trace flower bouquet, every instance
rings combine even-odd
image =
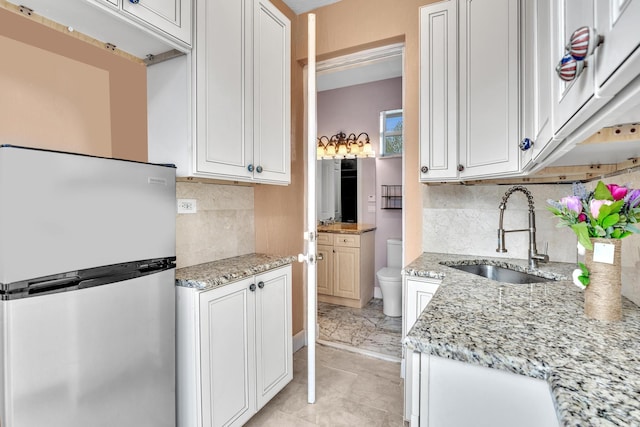
[[[640,233],[637,225],[640,220],[640,189],[632,189],[627,186],[598,182],[594,191],[588,192],[582,184],[576,182],[573,187],[573,196],[568,196],[556,201],[550,199],[548,209],[561,220],[558,226],[569,226],[578,235],[579,249],[590,251],[585,254],[585,263],[579,263],[580,269],[573,270],[573,283],[585,290],[584,311],[587,318],[609,321],[619,321],[622,317],[621,284],[621,239],[635,233]]]
[[[592,250],[593,248],[590,238],[598,238],[621,239],[635,233],[640,233],[640,229],[636,225],[640,220],[640,189],[632,189],[627,186],[621,186],[614,184],[606,185],[599,181],[594,191],[588,192],[582,183],[573,183],[573,195],[564,197],[558,201],[548,200],[548,208],[560,221],[557,227],[568,226],[576,233],[579,242],[586,250]]]

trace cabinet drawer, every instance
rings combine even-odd
[[[334,235],[330,233],[318,233],[317,242],[318,245],[333,245],[334,239]]]
[[[338,247],[353,247],[360,248],[360,235],[354,235],[340,234],[335,236],[334,241],[334,246]]]

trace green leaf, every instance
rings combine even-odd
[[[588,286],[590,282],[590,281],[589,277],[587,277],[580,275],[582,276],[578,276],[578,280],[585,286]]]
[[[621,239],[626,237],[634,233],[627,231],[626,231],[622,233],[619,238]]]
[[[615,239],[618,239],[622,237],[623,232],[621,229],[617,228],[611,233],[611,237]]]
[[[578,240],[586,250],[594,250],[590,239],[587,224],[583,222],[576,224],[572,224],[571,227],[578,237]]]
[[[594,199],[601,200],[614,200],[612,195],[608,188],[606,186],[602,181],[599,181],[594,192]]]
[[[561,211],[558,209],[552,206],[547,206],[545,207],[555,215],[561,215]]]
[[[619,214],[615,213],[614,213],[603,218],[600,222],[602,227],[606,229],[618,223],[619,219]]]
[[[625,229],[627,232],[634,233],[640,233],[640,229],[639,229],[635,226],[629,223],[627,223],[625,227]]]
[[[620,212],[620,211],[624,205],[624,199],[617,201],[610,205],[609,204],[610,213],[616,213]]]
[[[582,272],[582,275],[588,277],[589,277],[589,271],[584,263],[580,262],[578,264]]]

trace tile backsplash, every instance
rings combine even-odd
[[[529,237],[527,232],[507,233],[505,239],[506,253],[497,253],[497,233],[499,218],[499,206],[505,193],[511,186],[505,185],[424,185],[422,189],[423,211],[423,231],[422,245],[423,251],[480,256],[502,257],[527,259]],[[543,252],[548,241],[548,253],[551,261],[576,262],[577,258],[576,244],[577,240],[573,232],[567,228],[556,228],[557,220],[546,208],[546,199],[558,199],[571,193],[573,186],[565,184],[554,184],[550,185],[533,185],[525,186],[534,196],[537,242],[538,251]],[[504,215],[504,226],[507,230],[528,228],[528,206],[526,196],[520,192],[516,192],[509,197]]]
[[[177,182],[176,189],[176,198],[197,199],[197,214],[178,214],[176,218],[176,244],[177,266],[179,268],[255,252],[254,197],[254,187],[226,185],[192,182]]]
[[[454,185],[424,185],[422,189],[423,211],[423,222],[422,247],[423,251],[479,256],[506,257],[526,259],[528,248],[528,232],[508,233],[505,238],[507,253],[497,253],[497,232],[499,217],[499,205],[505,192],[511,187],[507,185],[478,185],[474,186]],[[548,198],[558,200],[562,197],[572,194],[572,186],[568,184],[546,184],[542,185],[524,185],[533,193],[536,213],[537,245],[539,251],[544,251],[544,243],[548,242],[548,254],[552,261],[575,263],[578,259],[576,249],[577,239],[574,233],[567,227],[556,227],[558,220],[546,208]],[[622,240],[622,294],[640,306],[640,235],[632,235]],[[520,229],[528,227],[528,207],[525,195],[517,192],[510,196],[504,216],[504,225],[506,229]],[[605,183],[627,184],[632,188],[640,188],[640,171],[604,179]],[[589,190],[595,189],[596,181],[585,184]]]

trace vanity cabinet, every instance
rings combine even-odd
[[[317,263],[317,280],[318,300],[323,302],[360,308],[364,306],[373,298],[374,278],[374,231],[358,234],[348,234],[318,233],[317,248],[318,254],[323,256]]]
[[[196,44],[194,53],[196,122],[194,175],[221,179],[286,184],[290,183],[290,97],[291,31],[289,19],[267,0],[196,0]]]
[[[422,7],[420,11],[420,118],[420,137],[421,181],[437,181],[509,174],[520,171],[518,143],[520,133],[519,122],[520,106],[519,61],[520,2],[500,0],[457,1],[453,0]]]
[[[192,0],[141,0],[135,4],[129,0],[67,0],[63,1],[35,0],[22,1],[8,0],[12,3],[29,7],[37,14],[103,42],[108,43],[139,58],[145,58],[148,54],[157,55],[173,49],[177,49],[186,52],[190,50],[192,38]]]
[[[291,306],[291,266],[289,265],[217,288],[205,291],[177,286],[178,321],[178,426],[241,426],[292,380],[293,372]]]

